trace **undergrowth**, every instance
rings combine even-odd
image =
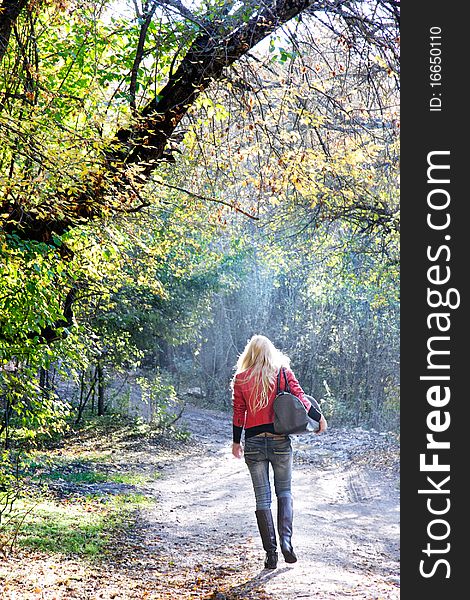
[[[79,428],[69,430],[69,434],[58,442],[54,439],[49,446],[23,453],[20,461],[11,467],[11,474],[0,486],[0,555],[7,556],[21,548],[28,548],[45,552],[79,556],[93,559],[105,554],[107,548],[118,533],[132,526],[139,509],[150,504],[151,500],[139,491],[139,487],[160,476],[156,470],[144,473],[115,461],[116,453],[141,440],[170,439],[177,444],[188,438],[186,431],[168,428],[164,432],[142,422],[109,415],[105,418],[87,421]]]
[[[29,548],[46,552],[92,558],[102,555],[115,535],[120,531],[132,526],[135,513],[137,509],[149,504],[149,499],[141,494],[115,495],[107,497],[105,501],[102,497],[89,497],[58,500],[39,498],[23,499],[17,502],[10,520],[2,532],[5,544],[4,551],[12,551],[15,547]]]

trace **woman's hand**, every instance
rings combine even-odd
[[[241,459],[243,456],[243,448],[241,444],[239,443],[233,443],[232,446],[232,453],[235,458]]]
[[[319,423],[319,428],[317,432],[315,433],[317,434],[321,433],[327,430],[328,424],[327,426],[327,422],[324,416],[322,415],[320,420]]]

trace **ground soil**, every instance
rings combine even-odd
[[[316,599],[399,600],[399,525],[398,444],[393,435],[355,428],[347,429],[330,427],[325,434],[293,437],[294,455],[293,487],[295,512],[293,542],[299,561],[290,566],[281,559],[277,570],[263,570],[264,555],[256,526],[253,491],[245,463],[231,456],[231,425],[229,415],[188,405],[180,421],[193,434],[185,444],[164,444],[155,439],[132,439],[114,451],[114,468],[124,471],[148,473],[149,480],[141,486],[130,486],[152,498],[152,506],[141,511],[127,529],[119,533],[107,553],[93,564],[77,558],[24,552],[11,556],[0,565],[1,598],[8,600],[59,600],[138,599],[275,600]]]

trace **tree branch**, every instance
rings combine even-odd
[[[258,220],[259,217],[245,211],[238,206],[236,202],[232,203],[219,199],[212,197],[205,196],[185,189],[175,185],[170,184],[163,182],[158,182],[158,184],[168,188],[176,190],[195,198],[205,201],[221,204],[230,208],[254,220]]]
[[[141,27],[138,44],[134,61],[131,71],[131,76],[129,89],[130,99],[130,105],[133,112],[135,115],[136,107],[136,93],[138,69],[144,56],[144,47],[148,29],[156,9],[157,5],[156,0],[151,1],[149,6],[141,17],[143,20]]]
[[[49,215],[48,219],[24,211],[20,201],[13,204],[8,200],[1,210],[10,214],[3,229],[8,232],[14,231],[25,239],[36,239],[47,242],[51,241],[53,232],[61,234],[80,222],[90,221],[101,216],[106,197],[118,194],[122,196],[129,187],[129,167],[133,168],[138,175],[133,178],[134,185],[140,188],[146,185],[161,160],[168,160],[168,144],[177,127],[201,93],[207,89],[212,82],[222,78],[229,67],[275,30],[307,9],[309,13],[318,12],[335,15],[350,16],[359,2],[340,0],[273,0],[261,3],[247,2],[239,9],[226,14],[222,11],[211,19],[204,18],[199,33],[175,70],[171,71],[167,82],[157,95],[139,111],[133,102],[135,117],[128,127],[120,129],[104,155],[102,164],[96,164],[96,174],[90,173],[82,188],[86,190],[76,197],[57,201],[68,208],[59,218]],[[3,0],[3,4],[10,12],[0,12],[0,34],[10,26],[27,0]],[[149,14],[157,4],[178,10],[183,17],[194,19],[194,14],[186,15],[184,6],[177,0],[154,0],[155,4],[150,0],[146,5]],[[146,25],[142,28],[134,66],[138,66],[144,51]],[[391,9],[396,9],[394,0],[377,0]],[[253,217],[230,203],[225,204],[248,216]],[[135,76],[131,85],[131,96],[135,82]],[[4,44],[9,40],[3,33]],[[123,210],[137,210],[131,206]],[[251,16],[247,18],[248,9]]]
[[[8,47],[8,45],[12,29],[19,15],[27,3],[27,0],[3,0],[0,4],[0,63],[1,63]]]
[[[211,82],[222,77],[224,70],[245,54],[259,42],[281,25],[296,16],[303,10],[315,3],[310,0],[283,0],[268,3],[247,22],[235,23],[230,31],[218,32],[213,26],[213,31],[201,34],[195,40],[177,69],[170,77],[168,82],[155,98],[144,107],[138,120],[129,128],[118,131],[115,142],[107,157],[111,165],[139,163],[143,165],[143,174],[146,178],[152,173],[163,154],[167,141],[200,93],[208,88]]]

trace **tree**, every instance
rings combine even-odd
[[[367,235],[381,231],[388,249],[388,235],[397,231],[392,146],[389,139],[395,135],[390,99],[397,74],[397,46],[398,4],[393,0],[240,2],[215,0],[193,3],[191,9],[178,0],[148,0],[117,15],[115,3],[104,1],[30,3],[2,0],[0,7],[0,221],[0,255],[3,278],[0,287],[0,356],[33,371],[47,366],[61,353],[72,359],[80,345],[71,343],[71,332],[77,332],[77,301],[86,306],[88,295],[125,298],[121,291],[134,285],[117,279],[122,255],[137,256],[128,251],[129,241],[116,243],[107,236],[110,224],[125,228],[130,221],[150,217],[152,234],[165,232],[164,215],[174,210],[183,223],[179,236],[204,218],[213,228],[232,222],[233,213],[261,221],[266,232],[283,233],[283,214],[289,210],[295,232],[306,230],[311,237],[322,223],[349,222],[356,249],[378,248],[366,242]],[[238,130],[240,153],[246,157],[242,178],[229,188],[221,177],[221,156],[234,161],[231,144]],[[164,257],[178,251],[178,235],[168,239],[155,234]],[[270,36],[271,58],[261,61],[255,46]],[[330,75],[331,65],[340,67],[340,54],[348,59],[346,72]],[[180,291],[171,272],[165,284],[177,297]],[[186,304],[169,303],[171,310],[181,311]],[[254,203],[252,191],[263,193],[262,200]],[[152,295],[146,281],[139,291]],[[346,93],[353,82],[355,94]],[[347,236],[336,235],[343,245]]]
[[[178,1],[161,2],[146,0],[138,12],[139,29],[133,31],[131,39],[136,43],[128,76],[129,117],[125,126],[121,127],[98,147],[93,163],[85,171],[82,181],[70,182],[51,190],[48,197],[49,211],[39,211],[30,206],[25,196],[8,180],[2,204],[6,232],[15,232],[22,237],[51,243],[53,234],[60,235],[78,222],[103,215],[109,205],[109,194],[118,195],[125,210],[135,211],[148,203],[141,196],[141,189],[158,167],[160,160],[170,157],[168,146],[178,125],[199,96],[213,81],[221,78],[229,67],[275,30],[307,9],[310,14],[325,14],[331,18],[342,17],[355,38],[361,33],[369,41],[380,27],[384,11],[396,16],[396,2],[386,1],[371,3],[371,15],[359,14],[360,2],[319,2],[304,0],[288,0],[258,3],[214,2],[203,3],[193,14]],[[50,90],[43,90],[40,82],[42,58],[35,34],[38,24],[48,29],[40,8],[22,6],[4,0],[5,10],[0,13],[4,62],[11,30],[17,31],[15,65],[22,63],[24,92],[5,90],[4,104],[19,98],[26,115],[31,118],[31,108],[40,105],[41,94]],[[169,44],[168,53],[174,53],[167,73],[166,84],[150,99],[149,80],[137,107],[137,88],[140,72],[145,70],[144,62],[152,53],[147,47],[154,32],[156,41]],[[78,51],[77,63],[84,65],[86,51],[94,47],[97,52],[104,52],[105,37],[121,33],[104,28],[96,36],[98,21],[91,23],[85,9],[81,24],[79,18],[74,33]],[[170,30],[165,23],[157,33],[151,28],[157,9],[177,11],[177,28]],[[26,157],[28,162],[37,161],[40,150],[32,143]],[[21,156],[11,154],[10,173],[22,160]],[[87,38],[91,31],[83,27],[83,21],[86,26],[95,28],[95,38],[92,43]],[[10,142],[11,146],[24,136],[19,130]],[[379,45],[385,47],[388,41],[380,38]],[[154,60],[157,71],[160,65],[156,56]],[[59,7],[54,17],[61,17]],[[69,80],[65,74],[63,84]],[[18,20],[24,12],[22,23]],[[68,71],[73,72],[73,62]]]

